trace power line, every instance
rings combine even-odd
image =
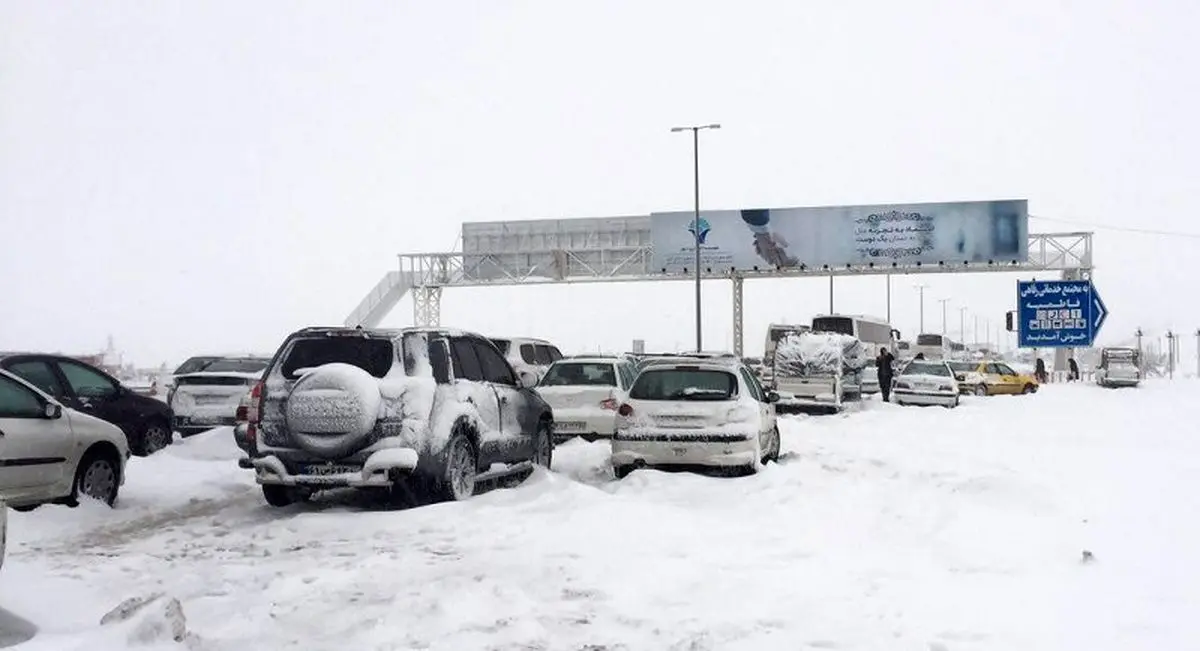
[[[1162,236],[1178,237],[1194,239],[1200,239],[1200,233],[1194,233],[1116,226],[1076,220],[1030,215],[1031,219],[1072,224],[1090,227],[1099,230],[1104,230]]]

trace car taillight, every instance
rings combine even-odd
[[[629,417],[633,415],[633,408],[629,404],[625,403],[620,405],[618,409],[618,414],[623,417]]]
[[[600,405],[602,409],[611,410],[617,410],[618,408],[617,402],[614,398],[609,398],[601,401]]]
[[[257,382],[251,390],[249,404],[246,408],[246,421],[252,425],[257,425],[261,419],[261,409],[264,396],[264,386],[262,382]]]

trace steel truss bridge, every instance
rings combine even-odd
[[[653,256],[649,216],[574,219],[463,223],[460,252],[399,254],[399,269],[387,272],[344,321],[347,326],[377,327],[407,293],[413,294],[415,326],[439,326],[442,290],[455,287],[505,286],[555,284],[681,281],[694,279],[694,273],[667,274],[651,268]],[[949,260],[933,265],[903,264],[777,269],[770,268],[723,271],[702,270],[703,280],[725,279],[733,283],[732,306],[734,353],[743,355],[743,287],[745,280],[811,277],[921,274],[1021,272],[1032,273],[1060,272],[1063,279],[1090,279],[1093,267],[1092,233],[1086,232],[1028,234],[1028,261],[969,264]]]

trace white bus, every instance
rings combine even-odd
[[[887,349],[894,357],[898,357],[898,343],[901,337],[900,332],[883,319],[858,315],[821,315],[813,318],[812,330],[816,332],[826,332],[843,334],[853,336],[861,342],[871,358],[876,357],[881,349]],[[862,390],[864,394],[878,393],[880,389],[876,367],[871,363],[864,370],[862,380]]]
[[[939,334],[919,334],[916,338],[912,351],[914,356],[918,354],[922,355],[924,359],[933,360],[948,360],[952,358],[953,347],[953,343],[949,338]]]

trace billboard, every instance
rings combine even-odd
[[[1026,200],[703,211],[698,224],[702,267],[719,271],[801,267],[816,268],[874,264],[880,266],[947,263],[1027,262],[1028,252],[1028,209]],[[651,240],[654,252],[651,268],[656,272],[679,273],[694,267],[695,245],[694,212],[671,212],[651,214]]]

